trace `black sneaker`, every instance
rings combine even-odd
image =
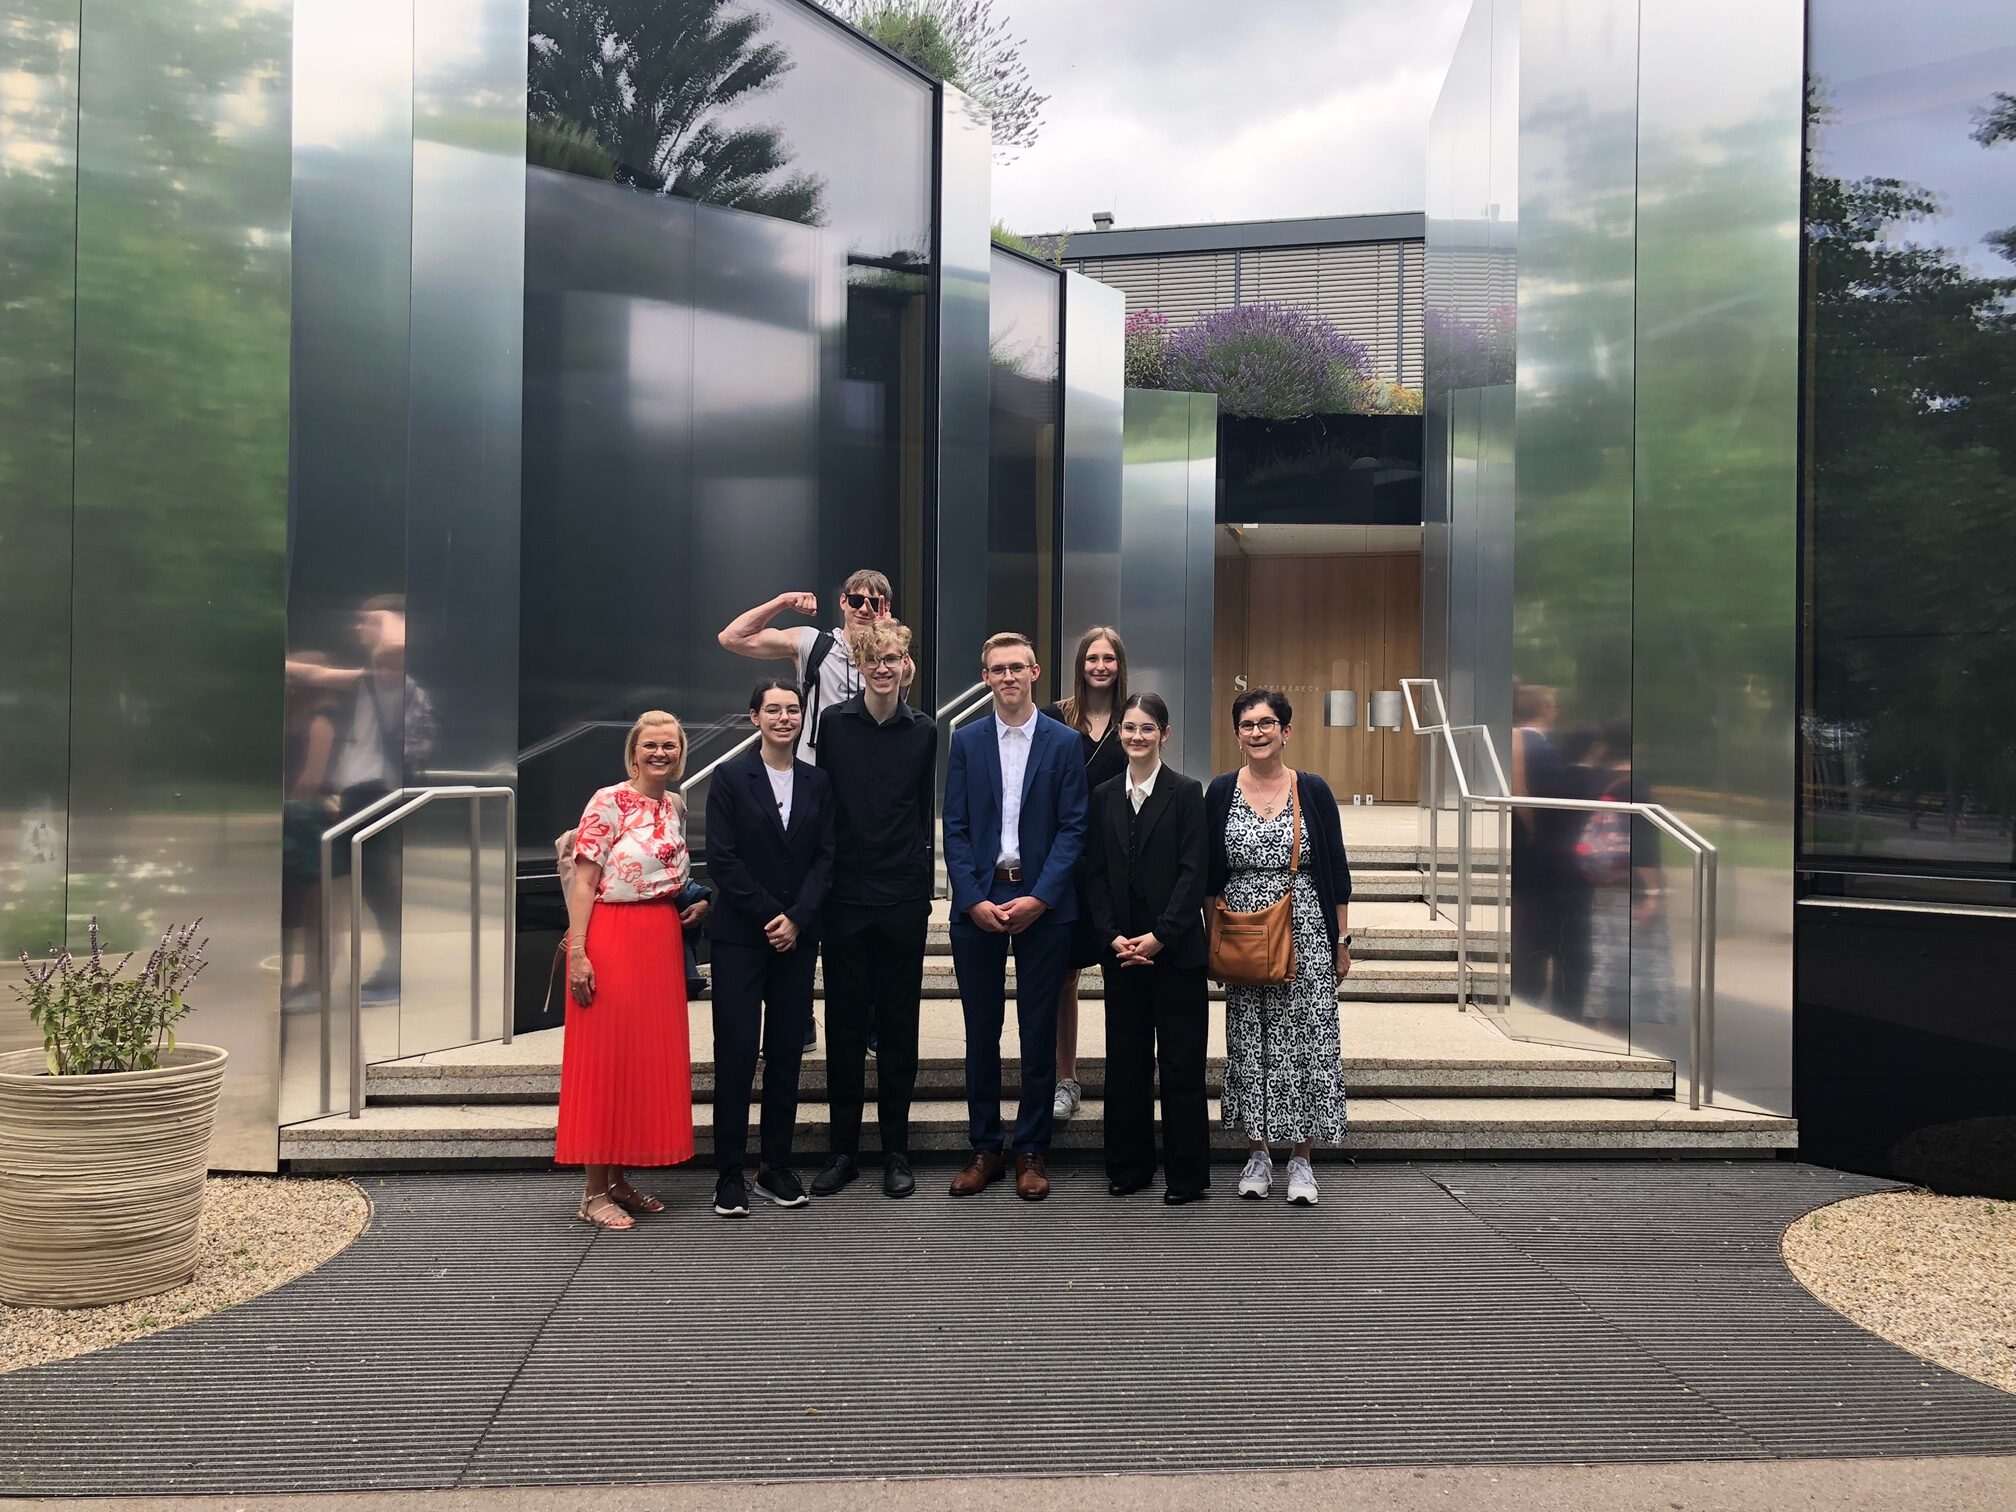
[[[917,1188],[910,1161],[906,1153],[892,1152],[884,1156],[883,1189],[887,1197],[902,1198],[912,1195]]]
[[[811,1184],[811,1194],[821,1197],[831,1196],[840,1191],[859,1174],[859,1166],[855,1155],[835,1153],[815,1176]]]
[[[721,1172],[717,1180],[714,1207],[715,1213],[724,1217],[747,1216],[749,1212],[746,1184],[741,1172]]]
[[[808,1205],[810,1200],[796,1175],[788,1168],[769,1168],[758,1173],[756,1184],[760,1192],[775,1204],[788,1209]]]

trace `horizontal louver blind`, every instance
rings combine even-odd
[[[1070,264],[1079,272],[1124,292],[1128,311],[1156,310],[1180,328],[1216,311],[1242,304],[1273,302],[1310,309],[1365,346],[1380,375],[1412,387],[1421,386],[1423,246],[1417,241],[1170,254],[1162,256],[1089,259]]]

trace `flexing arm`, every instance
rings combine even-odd
[[[816,616],[819,608],[817,596],[808,592],[787,592],[754,607],[739,616],[720,632],[717,638],[721,647],[738,655],[755,659],[794,659],[797,652],[797,639],[793,630],[771,628],[770,621],[786,609],[809,617]]]

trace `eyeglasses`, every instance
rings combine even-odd
[[[888,654],[874,659],[865,665],[868,669],[900,670],[903,663],[904,657],[900,654]]]
[[[993,665],[985,669],[987,677],[1018,678],[1032,670],[1030,664],[1022,662]]]
[[[1239,722],[1236,726],[1237,733],[1245,735],[1269,733],[1282,727],[1279,720],[1271,718]]]
[[[882,608],[886,601],[882,595],[870,593],[852,592],[842,595],[847,608],[858,610],[868,606],[878,610]]]
[[[649,754],[666,755],[677,755],[680,749],[679,742],[643,742],[637,747],[640,752]]]

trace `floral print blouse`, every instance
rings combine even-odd
[[[649,799],[626,782],[596,791],[583,814],[575,844],[576,858],[601,866],[595,899],[608,902],[638,902],[673,896],[684,888],[690,873],[690,861],[683,828],[683,804],[673,793],[661,800]]]

